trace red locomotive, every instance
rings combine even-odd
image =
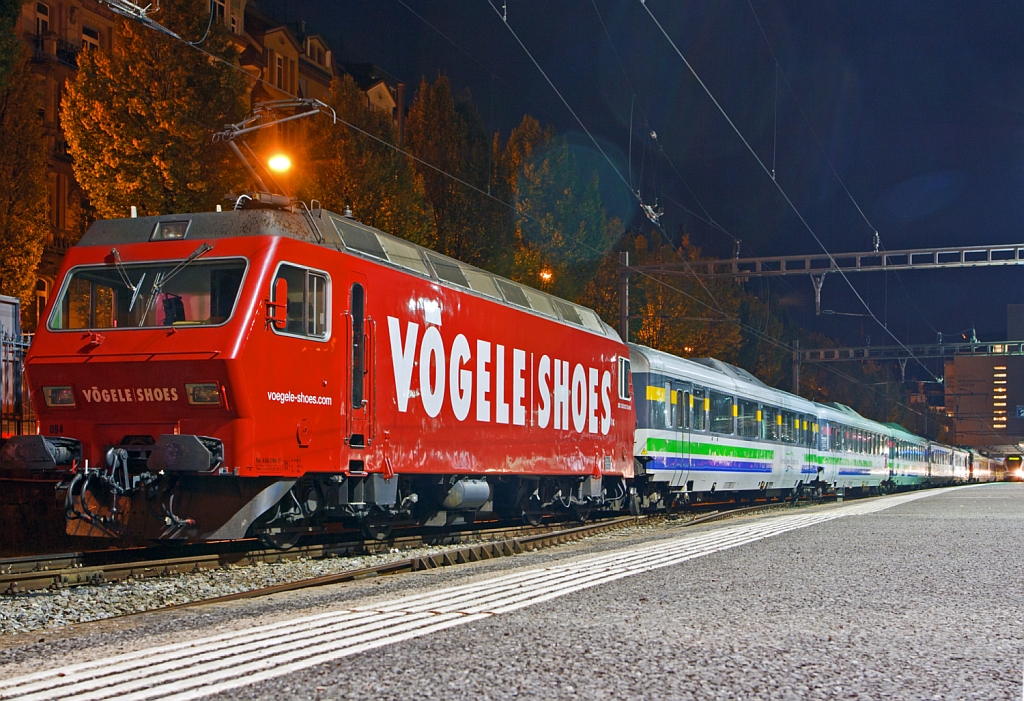
[[[357,524],[378,536],[396,523],[443,525],[491,514],[536,520],[548,513],[568,512],[579,519],[594,505],[622,507],[632,469],[633,416],[626,345],[592,311],[469,266],[325,210],[261,209],[97,221],[66,257],[55,294],[25,363],[41,435],[12,438],[0,452],[3,468],[33,474],[63,473],[57,492],[68,518],[67,533],[127,540],[176,539],[199,541],[260,536],[279,545],[333,523]]]

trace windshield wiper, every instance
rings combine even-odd
[[[150,309],[166,283],[192,262],[209,251],[214,247],[207,243],[203,244],[166,274],[157,273],[154,279],[153,286],[149,298],[142,311],[140,322],[138,326],[141,327],[145,325],[145,321]],[[142,281],[140,278],[140,286]]]
[[[115,267],[126,287],[133,292],[128,311],[132,311],[141,291],[142,284],[146,276],[145,272],[142,273],[138,282],[133,285],[119,253],[116,248],[112,248],[110,253],[114,256],[115,262]]]

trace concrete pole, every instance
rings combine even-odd
[[[793,386],[792,393],[799,396],[800,382],[800,359],[799,340],[794,340],[793,361]]]
[[[628,252],[620,252],[619,257],[619,334],[624,343],[629,341],[629,310],[628,293],[629,265],[629,256]]]

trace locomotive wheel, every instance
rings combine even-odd
[[[640,494],[634,490],[630,493],[629,500],[629,504],[630,514],[635,517],[640,516],[642,511]]]
[[[369,540],[380,541],[386,540],[391,534],[393,527],[391,524],[365,521],[361,523],[361,530],[364,537]]]
[[[591,505],[588,503],[576,503],[571,506],[569,511],[570,519],[581,523],[585,523],[589,517],[591,509]]]
[[[276,533],[264,533],[260,535],[260,541],[268,548],[279,550],[287,550],[295,547],[302,535],[298,532],[293,532],[284,531]]]
[[[524,524],[534,527],[541,525],[543,521],[543,513],[539,511],[528,511],[524,510],[522,513],[521,518]]]

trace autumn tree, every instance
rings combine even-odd
[[[5,87],[12,72],[16,67],[22,47],[17,40],[15,32],[15,26],[20,13],[22,4],[21,0],[0,0],[0,89]]]
[[[597,174],[580,168],[566,140],[540,128],[533,118],[526,118],[510,136],[504,160],[515,202],[515,278],[527,284],[541,287],[557,295],[576,300],[593,277],[621,228],[620,222],[607,218],[599,193]]]
[[[30,307],[35,281],[35,270],[40,260],[48,232],[47,209],[47,157],[41,123],[38,117],[39,99],[35,91],[35,80],[27,60],[22,59],[10,72],[6,87],[0,89],[0,294],[20,297],[24,308]]]
[[[438,245],[432,212],[421,177],[407,157],[395,150],[397,135],[390,116],[368,106],[365,97],[351,77],[346,75],[332,82],[329,103],[340,119],[361,130],[318,116],[307,126],[306,151],[308,155],[308,171],[300,188],[304,199],[318,199],[326,208],[339,211],[349,205],[360,221],[416,243],[432,247]]]
[[[495,184],[494,146],[468,93],[456,97],[447,78],[441,75],[434,83],[422,81],[406,121],[406,147],[419,161],[416,167],[422,178],[432,209],[436,231],[436,250],[498,274],[507,274],[512,266],[511,228],[507,208],[487,194]]]
[[[80,53],[78,75],[69,84],[63,100],[61,117],[77,179],[100,217],[124,217],[133,204],[144,214],[209,210],[242,181],[242,172],[226,147],[211,144],[212,132],[243,117],[245,85],[241,72],[175,39],[136,22],[119,19],[116,31],[118,39],[112,53],[97,49]],[[183,37],[198,39],[208,27],[209,5],[203,0],[173,0],[162,3],[154,18]],[[222,24],[214,22],[201,48],[230,62],[235,55]]]

